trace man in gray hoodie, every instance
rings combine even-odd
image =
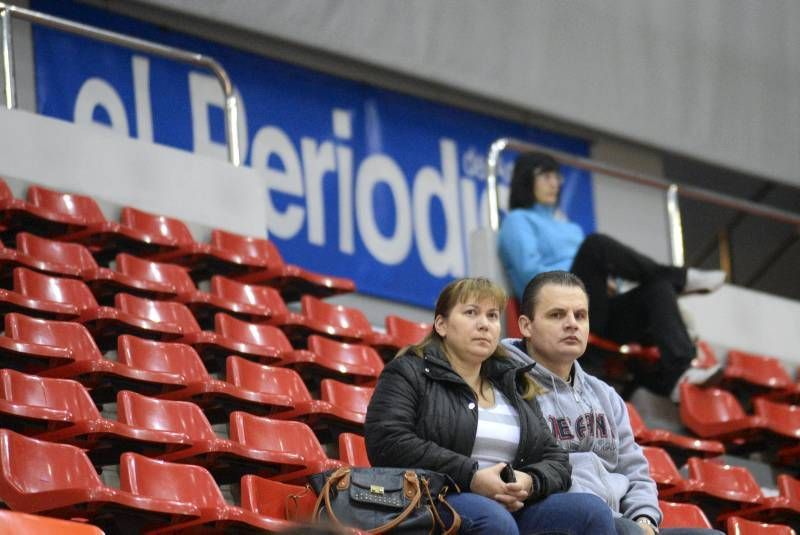
[[[658,504],[657,486],[649,474],[648,462],[635,441],[624,401],[608,384],[582,370],[576,360],[585,352],[589,330],[588,297],[582,281],[570,272],[554,271],[539,274],[529,282],[524,292],[520,310],[519,326],[524,338],[503,340],[502,344],[513,358],[525,363],[537,362],[530,374],[546,389],[538,398],[544,416],[555,438],[570,454],[573,481],[570,492],[586,492],[595,494],[605,500],[616,516],[617,532],[621,535],[657,535],[662,517]],[[691,528],[661,529],[662,534],[679,535],[720,534],[714,530]]]

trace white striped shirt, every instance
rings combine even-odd
[[[519,417],[516,409],[511,406],[501,392],[493,387],[495,400],[495,405],[490,408],[483,408],[479,406],[478,423],[475,441],[471,457],[479,462],[479,469],[501,462],[512,462],[517,451],[520,438],[520,430]]]

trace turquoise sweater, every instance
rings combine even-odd
[[[584,239],[584,234],[580,226],[567,220],[555,207],[536,204],[529,208],[513,210],[506,216],[501,225],[498,240],[500,258],[510,279],[517,298],[521,299],[525,286],[537,273],[554,270],[569,270],[579,247]]]

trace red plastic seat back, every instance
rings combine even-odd
[[[786,498],[793,504],[795,508],[800,508],[800,479],[796,479],[786,474],[780,474],[777,478],[779,492],[782,497]]]
[[[349,465],[355,467],[371,467],[366,448],[364,437],[353,433],[345,432],[339,434],[339,453],[340,459]]]
[[[70,350],[72,356],[76,361],[102,359],[103,356],[88,330],[81,323],[39,319],[16,313],[10,313],[5,315],[5,335],[15,340],[32,344],[53,346],[66,348]]]
[[[124,253],[119,253],[116,258],[116,270],[121,273],[139,279],[172,285],[177,292],[191,292],[197,290],[196,286],[190,277],[187,269],[178,265],[166,263],[155,262],[143,259]]]
[[[140,395],[130,391],[120,391],[117,397],[117,417],[120,422],[136,427],[173,432],[184,433],[194,440],[212,440],[217,438],[210,424],[200,408],[193,403],[189,402],[158,399]]]
[[[773,429],[778,428],[788,433],[794,434],[798,438],[800,438],[800,407],[796,405],[790,405],[771,401],[762,397],[758,397],[753,400],[755,414],[763,417],[769,422]]]
[[[506,307],[505,315],[506,319],[506,336],[512,338],[521,338],[522,336],[520,329],[519,331],[518,319],[520,315],[519,302],[514,298],[509,298]]]
[[[358,336],[362,336],[372,333],[373,329],[366,317],[360,310],[339,305],[335,305],[309,295],[304,295],[301,299],[301,308],[304,315],[321,323],[342,329],[346,329],[354,331]]]
[[[776,389],[790,387],[793,382],[788,372],[779,359],[775,358],[752,354],[735,350],[729,350],[725,368],[725,377],[734,376],[762,386]]]
[[[684,381],[680,386],[680,411],[684,422],[689,421],[683,417],[685,413],[691,419],[703,423],[722,422],[747,417],[747,415],[739,402],[730,392],[717,388],[702,388]]]
[[[71,535],[105,535],[101,529],[93,525],[80,522],[51,518],[39,515],[5,510],[0,510],[0,533],[5,534],[48,534]]]
[[[276,327],[270,325],[249,323],[238,319],[223,313],[217,313],[215,316],[215,332],[225,337],[239,342],[272,348],[279,353],[290,351],[294,348],[284,333]]]
[[[80,280],[50,276],[19,267],[13,270],[13,280],[14,290],[28,297],[36,299],[73,305],[82,311],[97,308],[98,304],[93,294],[86,284]]]
[[[210,244],[214,247],[226,250],[237,254],[246,258],[256,259],[262,262],[266,262],[276,268],[280,268],[283,264],[283,260],[276,246],[267,239],[242,235],[229,232],[219,229],[213,229],[211,233]]]
[[[186,344],[148,340],[129,335],[119,335],[118,340],[118,361],[134,368],[151,371],[172,373],[181,375],[187,383],[196,381],[201,382],[212,379],[207,371],[195,349]]]
[[[728,534],[735,535],[796,535],[796,532],[788,526],[784,525],[762,523],[757,521],[746,520],[740,517],[733,516],[728,518],[726,525]]]
[[[28,203],[34,206],[45,209],[63,216],[75,223],[86,225],[103,223],[107,221],[98,204],[90,197],[83,195],[65,193],[34,185],[28,188],[26,198]]]
[[[211,294],[236,302],[265,307],[275,312],[285,313],[287,311],[285,303],[278,292],[273,288],[265,286],[253,285],[245,284],[220,275],[216,275],[211,278],[210,289]]]
[[[292,452],[301,456],[306,462],[327,459],[326,454],[314,433],[306,424],[295,421],[282,421],[259,417],[240,411],[231,412],[229,436],[232,440],[253,448],[274,451]]]
[[[308,349],[313,352],[325,357],[326,360],[345,364],[362,366],[367,365],[372,367],[379,372],[383,367],[383,362],[381,358],[375,350],[368,346],[357,344],[344,343],[328,338],[316,335],[313,335],[308,337]]]
[[[20,252],[42,261],[69,266],[81,270],[98,268],[97,263],[89,250],[81,244],[56,241],[44,238],[25,232],[19,232],[16,236],[16,248]]]
[[[715,494],[723,496],[727,499],[741,502],[754,503],[763,497],[760,487],[752,475],[745,467],[720,464],[710,460],[691,457],[687,463],[688,467],[689,479],[702,481],[706,488],[715,488]]]
[[[629,418],[633,433],[635,437],[639,436],[648,429],[644,421],[638,411],[630,402],[626,402],[626,406],[628,411]]]
[[[262,365],[236,356],[229,356],[226,361],[226,377],[228,382],[247,390],[265,393],[288,395],[293,403],[308,401],[312,398],[305,384],[300,376],[295,370]]]
[[[322,400],[327,401],[333,405],[346,410],[365,415],[371,398],[375,388],[356,386],[347,384],[331,379],[322,379],[320,386],[320,395]]]
[[[65,410],[69,412],[73,421],[101,419],[101,415],[85,387],[76,381],[67,379],[47,378],[22,373],[3,368],[0,372],[0,389],[2,393],[1,397],[17,404]]]
[[[386,333],[396,339],[401,347],[418,344],[429,334],[431,333],[432,325],[428,323],[420,323],[411,321],[395,315],[387,315],[385,319]]]
[[[99,489],[104,487],[94,467],[81,449],[73,446],[32,439],[5,429],[0,429],[0,498],[13,509],[26,510],[25,494],[59,490],[65,491],[72,490],[79,492],[83,489]]]
[[[187,225],[180,220],[147,212],[131,207],[123,207],[120,214],[120,222],[125,225],[156,238],[159,242],[171,244],[179,246],[185,246],[196,243]]]
[[[278,482],[252,475],[246,475],[241,478],[241,502],[243,508],[268,517],[301,522],[310,522],[315,507],[316,496],[311,488]]]
[[[14,198],[13,193],[6,182],[0,177],[0,201],[9,200]]]
[[[151,498],[191,503],[202,509],[224,509],[228,507],[218,487],[210,473],[205,468],[189,464],[171,463],[153,459],[131,452],[122,454],[120,461],[120,488],[135,495]]]
[[[665,449],[654,447],[642,446],[642,451],[648,462],[651,476],[656,483],[660,485],[673,485],[683,478],[674,462]]]
[[[696,505],[688,503],[675,503],[659,501],[659,507],[663,514],[660,528],[701,528],[712,529],[713,527],[704,513],[701,508]]]
[[[171,323],[180,326],[184,334],[200,332],[201,328],[189,309],[181,303],[176,302],[151,300],[119,292],[115,297],[115,307],[119,310],[158,323]]]

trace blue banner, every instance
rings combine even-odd
[[[265,234],[278,245],[286,260],[320,272],[353,278],[360,292],[431,308],[442,286],[454,277],[466,275],[468,235],[486,220],[485,157],[489,144],[499,137],[523,138],[582,156],[588,154],[588,142],[321,73],[168,30],[146,23],[64,0],[32,0],[32,9],[211,56],[222,64],[234,82],[241,104],[243,162],[265,176],[264,200],[269,224]],[[202,154],[226,158],[222,93],[214,77],[191,67],[101,42],[33,25],[37,102],[39,113],[79,123],[102,123],[118,133]],[[564,210],[589,233],[595,229],[590,174],[579,170],[566,170]],[[501,164],[501,180],[509,180],[510,160]]]

